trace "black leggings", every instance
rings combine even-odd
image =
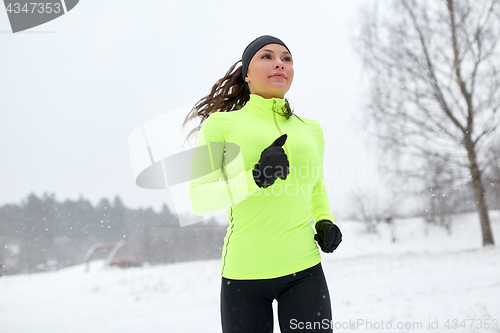
[[[321,263],[312,267],[296,273],[277,278],[253,280],[235,280],[222,277],[221,294],[221,316],[223,333],[253,333],[260,332],[273,333],[273,314],[272,303],[275,298],[278,303],[278,312],[279,324],[281,332],[328,332],[333,333],[333,325],[329,292],[327,286]]]

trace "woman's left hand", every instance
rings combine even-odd
[[[321,220],[316,223],[316,228],[317,234],[315,234],[314,238],[318,243],[322,251],[326,253],[330,253],[334,251],[342,241],[342,234],[338,226],[331,221],[327,220]]]

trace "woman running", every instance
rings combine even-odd
[[[199,216],[227,210],[229,224],[222,251],[221,268],[221,293],[220,297],[222,329],[224,333],[273,332],[273,300],[277,300],[280,332],[334,332],[329,292],[321,264],[321,258],[316,241],[323,252],[334,252],[343,237],[334,221],[323,179],[324,138],[322,129],[317,121],[296,116],[284,96],[290,88],[294,74],[292,55],[287,46],[278,38],[265,34],[251,42],[245,49],[242,56],[212,88],[210,93],[198,102],[185,120],[201,117],[201,125],[190,134],[199,129],[191,169],[190,196],[193,209]]]

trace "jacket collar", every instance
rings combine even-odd
[[[286,120],[286,114],[285,99],[277,98],[272,98],[266,99],[258,95],[254,94],[250,94],[250,98],[241,110],[246,110],[245,111],[267,119],[273,119],[273,112],[276,112],[276,120]]]

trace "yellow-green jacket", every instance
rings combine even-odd
[[[322,259],[315,241],[311,218],[315,222],[325,219],[335,222],[328,203],[327,193],[323,180],[324,135],[317,121],[300,117],[304,122],[293,116],[288,119],[283,115],[285,100],[277,98],[266,99],[258,95],[251,94],[250,99],[241,110],[212,113],[204,122],[198,135],[192,162],[189,190],[193,211],[199,215],[212,214],[226,209],[229,223],[222,252],[221,275],[230,279],[263,279],[284,276],[316,265]],[[286,133],[288,137],[283,147],[290,165],[290,173],[285,180],[277,179],[274,184],[264,189],[255,184],[252,173],[255,164],[259,161],[261,152],[277,138]]]

